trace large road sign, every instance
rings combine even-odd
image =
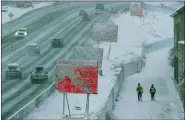
[[[57,60],[56,65],[56,72],[57,88],[59,92],[66,93],[84,93],[93,94],[97,94],[97,85],[98,81],[97,66],[97,61],[87,60],[68,60],[70,61],[64,60]]]

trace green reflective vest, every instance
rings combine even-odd
[[[151,88],[151,92],[155,92],[155,88]]]

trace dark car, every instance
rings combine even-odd
[[[63,39],[58,39],[56,38],[52,40],[52,47],[54,48],[58,48],[63,47]]]
[[[32,72],[31,76],[30,80],[31,78],[31,83],[34,84],[43,84],[48,82],[48,76],[47,72],[44,71],[44,67],[40,66],[38,66],[37,68],[36,66],[35,72]]]
[[[82,16],[87,13],[86,12],[85,10],[80,10],[79,15],[80,16]]]
[[[102,4],[96,4],[95,10],[96,9],[104,10],[104,5]]]
[[[20,64],[14,63],[10,63],[9,65],[8,63],[7,69],[5,73],[5,75],[6,79],[21,79],[22,77],[22,68],[18,65]]]
[[[89,21],[90,20],[88,14],[86,13],[83,17],[83,21]]]

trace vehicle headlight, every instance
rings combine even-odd
[[[15,35],[18,35],[18,32],[16,32]]]
[[[24,33],[24,35],[27,35],[27,33]]]

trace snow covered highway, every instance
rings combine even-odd
[[[92,35],[91,30],[94,23],[99,22],[107,21],[111,14],[107,13],[97,16],[92,14],[90,22],[83,22],[81,18],[78,14],[80,9],[94,9],[94,4],[90,3],[83,5],[84,3],[81,5],[75,4],[69,5],[70,7],[66,5],[57,5],[56,8],[52,6],[44,8],[44,10],[39,11],[32,13],[24,15],[16,20],[4,24],[2,30],[5,37],[3,37],[2,59],[2,118],[6,119],[9,117],[26,104],[50,85],[54,81],[55,69],[55,61],[60,58],[65,59],[72,58],[73,48],[76,45],[91,45],[91,37]],[[49,84],[37,85],[32,85],[30,82],[30,74],[34,71],[36,66],[44,66],[44,67],[48,73],[49,79]],[[23,76],[22,80],[5,80],[5,71],[8,64],[13,62],[21,65],[23,72]],[[13,31],[20,27],[26,27],[29,32],[29,36],[19,41],[15,41],[12,31]],[[27,55],[27,47],[31,42],[35,42],[41,47],[41,52],[39,56],[35,56],[31,57]],[[64,38],[64,48],[51,48],[51,43],[53,38]],[[110,3],[104,6],[112,5],[116,6],[121,4],[115,3]],[[32,20],[30,16],[35,16]],[[14,26],[11,28],[12,24]],[[120,6],[120,10],[122,9]],[[3,42],[6,41],[5,44]]]

